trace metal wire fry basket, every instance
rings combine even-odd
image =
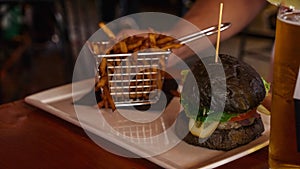
[[[159,49],[148,49],[145,51],[140,51],[136,53],[114,54],[105,54],[106,49],[108,49],[110,44],[109,42],[89,42],[88,47],[95,57],[98,69],[98,79],[101,78],[100,68],[103,59],[107,62],[106,68],[109,90],[111,96],[116,107],[123,106],[127,106],[149,104],[155,103],[159,100],[164,79],[164,73],[167,60],[171,53],[169,46],[165,47],[167,51]],[[174,39],[178,45],[182,45],[201,38],[214,34],[218,32],[218,26],[212,26],[201,31],[190,34],[176,40]],[[230,27],[231,23],[224,23],[220,25],[220,32]]]
[[[103,50],[108,42],[95,42],[89,44],[89,48],[95,57],[96,58],[97,72],[98,79],[101,78],[99,69],[101,61],[106,58],[107,65],[106,69],[108,76],[109,90],[114,102],[116,107],[127,106],[150,104],[156,103],[159,100],[164,79],[164,75],[165,67],[167,60],[171,52],[170,50],[164,51],[157,49],[148,49],[147,51],[143,51],[135,53],[117,54],[102,54],[98,52]]]

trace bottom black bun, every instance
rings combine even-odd
[[[259,137],[264,131],[264,126],[261,117],[255,119],[255,120],[251,125],[247,126],[243,126],[238,128],[226,129],[216,129],[212,135],[204,142],[200,143],[199,141],[199,137],[193,135],[192,133],[188,132],[188,118],[182,119],[183,116],[181,115],[181,118],[176,121],[175,129],[178,136],[183,139],[186,143],[194,145],[211,149],[218,150],[228,151],[230,150],[249,143]],[[183,114],[185,117],[184,112],[180,113]]]

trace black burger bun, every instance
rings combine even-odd
[[[264,84],[260,76],[256,71],[256,70],[246,63],[237,59],[238,58],[225,54],[220,54],[219,58],[222,64],[224,70],[226,83],[226,98],[224,111],[230,113],[243,113],[256,107],[262,102],[266,95]],[[221,65],[219,64],[214,64],[204,65],[203,63],[214,63],[214,57],[206,57],[198,61],[192,66],[191,71],[187,76],[185,82],[183,86],[182,95],[182,99],[194,101],[195,100],[199,101],[199,107],[202,108],[204,107],[209,108],[211,104],[211,84],[215,85],[221,82],[217,82],[223,77],[218,78],[218,73],[210,72],[214,78],[209,78],[207,70],[205,66],[210,66],[210,70],[214,70],[214,66]],[[191,79],[195,79],[198,87],[199,94],[195,94],[195,85],[191,83]],[[224,98],[223,100],[222,100],[224,105]],[[218,102],[217,98],[215,101]]]
[[[190,113],[203,113],[207,109],[211,110],[211,105],[224,105],[222,110],[218,111],[213,110],[212,112],[221,112],[234,115],[251,111],[255,111],[257,106],[259,106],[266,96],[266,92],[263,81],[259,74],[256,71],[256,70],[246,63],[232,56],[220,53],[218,62],[215,62],[215,57],[209,57],[203,58],[195,63],[186,77],[181,94],[181,100],[184,110],[177,119],[175,127],[177,136],[189,144],[216,150],[222,150],[227,151],[238,147],[247,144],[261,135],[264,131],[264,127],[260,114],[255,114],[247,118],[234,121],[227,120],[219,121],[218,126],[208,137],[199,139],[199,136],[195,136],[189,130]],[[211,89],[213,85],[215,92],[213,96]],[[203,111],[194,112],[196,107]],[[193,121],[194,119],[199,116],[192,116]],[[201,127],[206,124],[201,123]]]

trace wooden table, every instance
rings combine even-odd
[[[27,104],[22,100],[0,105],[0,168],[7,169],[61,169],[91,169],[128,168],[132,169],[153,168],[162,168],[145,159],[139,158],[127,158],[118,156],[107,151],[96,145],[85,133],[82,129],[74,125],[56,117],[44,111]],[[249,155],[219,167],[219,169],[268,169],[268,149],[267,147]]]

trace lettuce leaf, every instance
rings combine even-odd
[[[270,91],[271,87],[271,83],[268,83],[262,76],[261,78],[262,80],[265,88],[266,94]]]

